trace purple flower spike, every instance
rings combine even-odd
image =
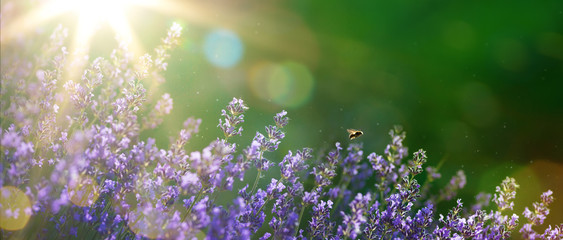
[[[317,166],[313,167],[313,171],[309,172],[315,176],[315,182],[317,186],[323,188],[332,184],[332,180],[336,175],[336,169],[337,165],[340,160],[340,150],[342,150],[338,141],[335,145],[336,145],[336,149],[330,152],[326,158],[327,160],[326,162],[322,162]]]
[[[272,177],[271,182],[268,186],[266,192],[268,197],[274,199],[278,198],[278,197],[281,193],[286,187],[282,182]]]
[[[287,113],[284,109],[283,111],[279,113],[274,116],[274,120],[278,128],[282,128],[286,126],[290,118],[286,117]]]
[[[491,196],[491,194],[482,193],[481,191],[475,198],[476,198],[476,202],[471,208],[471,209],[473,212],[477,212],[479,210],[483,210],[483,208],[488,206],[490,202]]]
[[[440,193],[438,201],[444,200],[450,200],[456,196],[458,190],[462,189],[465,186],[466,182],[466,178],[465,174],[462,170],[458,170],[457,174],[451,178],[450,182],[449,183],[444,189],[440,190]]]
[[[296,175],[299,172],[304,170],[308,168],[308,165],[305,165],[305,161],[312,158],[311,152],[312,154],[312,149],[308,148],[305,148],[301,151],[298,150],[294,157],[291,151],[289,151],[280,164],[281,172],[283,178],[288,180],[291,183],[295,183],[298,178]]]
[[[173,100],[168,93],[165,93],[160,100],[158,100],[153,110],[150,112],[148,117],[144,119],[144,125],[148,128],[153,129],[155,128],[163,122],[163,119],[167,114],[168,116],[173,108]]]
[[[420,149],[420,150],[414,153],[414,157],[409,167],[409,172],[414,175],[416,175],[422,172],[422,166],[427,160],[426,153],[424,150]]]
[[[351,209],[350,215],[340,212],[343,217],[343,223],[338,228],[338,234],[342,236],[347,237],[354,239],[361,233],[362,226],[367,220],[365,215],[368,210],[368,204],[371,200],[371,196],[369,193],[365,195],[358,193],[354,199],[349,205]]]
[[[402,159],[408,155],[408,148],[404,147],[403,145],[403,141],[406,137],[406,133],[403,131],[401,126],[395,126],[393,130],[390,130],[389,135],[391,136],[392,140],[391,144],[387,145],[387,146],[384,152],[388,160],[397,165],[399,164]]]
[[[242,134],[242,127],[237,128],[238,125],[244,122],[244,117],[243,113],[249,108],[244,104],[242,99],[233,98],[233,100],[227,105],[226,110],[222,110],[221,116],[225,117],[224,119],[220,119],[218,127],[222,130],[224,134],[227,139],[233,136]]]
[[[237,116],[238,115],[243,113],[247,110],[249,109],[244,103],[242,99],[233,98],[233,99],[229,104],[227,107],[227,111],[229,111],[231,115]]]
[[[360,166],[359,162],[363,159],[363,153],[362,149],[363,145],[360,143],[356,144],[350,144],[347,150],[348,150],[348,155],[344,159],[341,165],[342,165],[345,177],[350,179],[354,176],[358,174]]]
[[[499,209],[499,211],[502,211],[506,209],[512,209],[515,203],[511,201],[516,197],[516,190],[520,186],[516,183],[514,178],[507,177],[501,184],[501,186],[497,186],[496,189],[497,194],[494,194],[494,196],[493,200],[497,205]]]
[[[328,239],[332,237],[331,231],[334,227],[335,223],[330,221],[330,211],[332,208],[333,203],[331,200],[325,201],[321,200],[317,205],[313,206],[313,210],[312,217],[309,223],[309,231],[312,239]]]
[[[542,194],[540,198],[542,201],[533,203],[534,209],[533,213],[527,206],[522,214],[528,219],[528,223],[524,224],[520,230],[523,238],[528,239],[533,239],[537,238],[546,239],[562,239],[563,235],[563,230],[562,232],[563,224],[552,229],[551,225],[545,230],[544,234],[539,234],[534,231],[531,227],[542,225],[550,211],[549,206],[553,201],[554,199],[552,195],[553,193],[550,189]]]
[[[340,143],[338,142],[336,142],[335,147],[336,145],[336,150],[334,150],[329,153],[327,157],[328,162],[333,165],[335,165],[339,162],[340,158],[340,151],[344,148],[342,148]]]
[[[285,193],[275,198],[275,202],[271,212],[273,216],[269,224],[274,231],[273,233],[274,239],[293,239],[297,230],[299,216],[296,212],[296,208],[294,204],[293,197],[289,193]]]
[[[429,167],[426,168],[427,173],[429,176],[429,181],[433,181],[433,180],[441,178],[441,175],[438,171],[437,173],[437,169],[434,167],[429,166]]]
[[[304,192],[303,199],[304,204],[308,205],[315,204],[317,203],[319,198],[318,189],[314,189],[310,192]]]

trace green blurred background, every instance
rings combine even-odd
[[[466,205],[470,205],[476,192],[491,192],[507,176],[515,177],[522,187],[517,196],[515,212],[520,213],[548,189],[552,189],[556,198],[548,224],[559,224],[563,218],[563,56],[563,1],[499,1],[492,3],[476,1],[276,1],[265,3],[246,1],[213,1],[199,7],[210,17],[202,24],[185,20],[187,31],[185,47],[176,53],[171,64],[166,85],[175,100],[176,123],[172,117],[168,126],[178,126],[185,116],[194,115],[204,118],[202,145],[220,134],[215,126],[220,109],[233,97],[241,97],[250,105],[242,143],[245,147],[257,130],[263,131],[263,126],[272,122],[271,116],[282,109],[288,110],[291,121],[278,155],[269,155],[278,161],[287,150],[308,146],[320,149],[331,148],[336,140],[348,144],[346,128],[362,129],[366,135],[357,140],[364,142],[366,155],[374,151],[381,154],[389,139],[387,134],[394,124],[401,124],[407,132],[406,144],[412,152],[420,148],[427,150],[430,165],[437,165],[442,158],[447,159],[441,170],[442,180],[435,184],[439,187],[444,186],[459,168],[466,172],[468,184],[460,193]],[[244,47],[241,61],[228,69],[210,64],[204,53],[206,35],[217,29],[227,29],[238,35]],[[303,65],[305,72],[296,69],[295,64]],[[251,183],[254,176],[246,176]]]
[[[147,7],[130,8],[127,12],[132,29],[145,50],[157,46],[172,22],[179,22],[184,28],[182,45],[173,52],[159,95],[167,91],[174,100],[174,110],[161,127],[144,135],[162,139],[158,147],[165,147],[169,136],[174,136],[188,116],[203,118],[200,134],[190,143],[188,151],[200,149],[222,134],[217,127],[220,110],[234,97],[241,97],[250,108],[245,119],[243,136],[239,138],[240,147],[247,147],[256,131],[264,131],[263,126],[273,123],[272,116],[283,109],[287,110],[291,119],[286,136],[277,153],[266,156],[278,162],[286,152],[307,146],[317,149],[315,153],[332,148],[336,140],[348,145],[346,128],[362,129],[365,135],[357,140],[363,142],[366,157],[370,152],[382,153],[389,140],[387,133],[395,124],[402,125],[407,133],[406,145],[413,151],[423,147],[429,157],[429,165],[437,165],[442,158],[446,160],[440,171],[443,177],[436,183],[438,187],[445,185],[458,169],[466,171],[468,183],[460,195],[469,207],[476,193],[482,191],[493,193],[495,187],[507,176],[515,177],[521,187],[517,195],[515,212],[521,214],[523,207],[539,200],[539,194],[551,188],[556,198],[546,224],[557,224],[563,220],[563,34],[563,0],[540,1],[363,1],[303,0],[275,1],[216,0],[211,1],[179,1],[174,11],[162,11]],[[107,56],[116,45],[112,30],[107,26],[101,26],[92,40],[91,55]],[[58,16],[44,26],[52,26],[61,21],[73,32],[72,16]],[[250,170],[245,181],[252,182],[256,173]]]

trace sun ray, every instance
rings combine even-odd
[[[135,55],[138,56],[142,54],[143,50],[140,46],[137,40],[128,24],[125,14],[125,8],[129,7],[130,0],[113,1],[107,0],[92,1],[94,0],[58,0],[56,5],[67,6],[79,17],[75,26],[75,30],[69,50],[69,63],[74,63],[79,62],[77,58],[82,58],[88,55],[91,44],[91,40],[97,30],[105,23],[109,24],[117,38],[130,43]],[[64,73],[65,79],[72,79],[79,78],[85,66],[69,64],[65,69]]]
[[[59,17],[70,16],[75,16],[76,20],[74,26],[69,26],[73,33],[70,37],[70,41],[67,58],[61,81],[65,82],[70,79],[79,79],[84,70],[87,66],[87,61],[83,61],[90,53],[90,49],[92,45],[92,40],[98,30],[105,24],[109,25],[119,41],[126,41],[136,60],[145,53],[137,37],[130,26],[126,15],[126,11],[138,5],[137,1],[129,0],[53,0],[51,1],[46,1],[39,6],[28,9],[24,8],[10,19],[11,20],[2,26],[1,43],[2,49],[6,46],[10,46],[11,42],[15,41],[20,38],[40,29],[51,21]],[[67,106],[67,102],[60,104],[61,113]],[[155,2],[153,1],[138,1],[139,3],[148,2]]]
[[[268,4],[255,4],[248,7],[240,7],[236,4],[219,4],[213,1],[179,1],[169,0],[155,1],[145,0],[138,5],[177,18],[201,27],[229,29],[243,38],[245,42],[266,50],[290,55],[313,65],[318,61],[318,44],[314,35],[311,30],[303,20],[293,13],[278,9],[268,7]],[[281,34],[280,29],[285,29],[292,32],[291,37],[286,34]],[[267,28],[261,28],[261,34],[256,33],[257,25],[262,26],[267,26]],[[274,21],[279,18],[288,19],[284,22]],[[253,11],[253,18],[249,19],[247,14]]]
[[[72,5],[61,5],[60,2],[62,1],[52,1],[44,4],[44,5],[33,10],[28,13],[13,20],[13,22],[7,25],[5,29],[2,29],[1,40],[2,44],[8,43],[16,37],[24,35],[33,30],[38,26],[45,23],[44,22],[62,14],[68,12],[72,10]]]
[[[109,21],[110,26],[114,31],[118,38],[123,40],[129,43],[130,48],[135,56],[140,56],[146,52],[135,33],[132,29],[125,16],[121,15],[122,16],[117,16],[111,21]]]

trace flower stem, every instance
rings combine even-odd
[[[193,207],[200,199],[202,195],[203,191],[203,185],[202,187],[199,191],[195,199],[194,198],[194,202],[191,204],[186,213],[182,219],[182,222],[185,221],[186,217],[191,213]]]
[[[333,215],[336,211],[343,197],[344,193],[344,189],[348,189],[347,188],[350,182],[350,179],[347,179],[345,183],[344,178],[347,176],[342,176],[337,186],[339,187],[339,193],[337,198],[333,206],[334,206],[332,210],[331,215]]]
[[[262,166],[258,168],[258,171],[257,176],[253,185],[253,187],[251,193],[252,195],[256,189],[258,182],[261,177],[262,167],[264,166]],[[258,161],[260,162],[260,165],[263,164],[261,163],[263,154],[263,150],[260,150],[259,153]]]
[[[296,228],[295,235],[296,237],[297,235],[298,231],[299,233],[299,228],[302,217],[303,216],[306,205],[303,205],[300,212]]]
[[[251,193],[252,195],[256,189],[257,186],[260,178],[261,178],[261,172],[263,172],[259,169],[254,183],[253,186]]]
[[[265,201],[264,203],[255,214],[255,216],[264,208],[269,201],[273,199],[272,197],[268,197]],[[277,182],[276,185],[274,189],[277,189],[279,185],[284,179],[283,177],[282,179],[279,179],[281,180]]]

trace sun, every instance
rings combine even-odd
[[[124,16],[124,10],[134,4],[134,1],[128,0],[65,0],[63,1],[69,4],[74,5],[73,8],[79,15],[79,17],[84,19],[90,22],[101,22],[106,21],[110,23],[114,23]]]
[[[74,29],[74,33],[70,37],[70,43],[69,52],[77,54],[71,54],[70,58],[83,56],[88,54],[91,43],[91,39],[102,26],[109,26],[113,31],[116,37],[121,41],[127,42],[134,55],[139,56],[145,53],[134,32],[130,26],[128,14],[139,8],[143,8],[159,9],[159,6],[169,4],[167,0],[47,0],[42,1],[26,11],[21,12],[20,9],[14,11],[20,14],[8,20],[3,16],[2,33],[0,37],[2,48],[7,44],[24,36],[38,29],[53,19],[59,16],[68,16],[73,22],[67,24]],[[71,77],[80,72],[80,69],[68,69],[65,71],[66,77]],[[3,7],[8,6],[3,2]],[[18,2],[19,5],[25,5]]]
[[[92,41],[96,35],[102,29],[111,29],[119,42],[125,43],[135,59],[147,53],[141,44],[141,40],[131,26],[130,22],[137,26],[142,26],[149,18],[144,19],[143,14],[149,12],[154,12],[166,15],[166,17],[196,25],[213,28],[222,25],[226,22],[230,25],[245,16],[226,8],[218,8],[218,3],[207,3],[205,1],[165,0],[11,0],[3,0],[0,25],[1,32],[0,37],[0,45],[2,49],[14,46],[10,43],[16,42],[29,36],[34,36],[36,32],[45,31],[44,26],[48,26],[62,17],[64,27],[70,29],[68,49],[69,57],[68,62],[73,62],[74,58],[82,58],[89,55],[92,47],[96,46]],[[80,66],[69,66],[64,70],[66,78],[77,77],[81,71]],[[152,29],[142,29],[142,31],[149,31]]]
[[[167,14],[173,13],[182,18],[189,17],[184,14],[190,12],[190,4],[182,1],[168,0],[51,0],[22,2],[16,0],[12,1],[2,1],[2,13],[0,18],[2,19],[0,40],[3,46],[8,43],[37,30],[42,26],[59,16],[74,16],[71,24],[66,23],[75,29],[72,39],[71,51],[75,48],[88,48],[90,44],[90,39],[102,25],[109,25],[115,34],[119,39],[130,43],[131,50],[140,54],[144,54],[136,39],[136,37],[129,24],[130,20],[137,21],[143,19],[131,19],[131,13],[142,8],[157,12],[161,12]],[[17,15],[13,16],[6,16],[4,9],[11,9]],[[19,5],[18,9],[12,9],[14,5]],[[23,7],[28,9],[19,9]]]
[[[107,23],[115,29],[129,24],[127,22],[126,10],[155,1],[156,0],[143,0],[139,1],[127,0],[52,0],[42,2],[39,6],[35,7],[24,15],[10,21],[3,30],[2,37],[2,41],[9,41],[18,36],[26,33],[35,29],[51,19],[58,16],[71,14],[77,16],[77,24],[76,28],[82,30],[82,34],[90,36],[99,24]]]
[[[76,36],[79,38],[83,38],[82,40],[88,40],[84,38],[89,38],[93,31],[101,24],[108,23],[116,33],[123,34],[123,28],[128,26],[125,9],[132,7],[135,2],[130,0],[61,0],[56,4],[66,5],[70,6],[71,11],[77,14],[78,18],[78,23],[77,28],[83,36]]]

